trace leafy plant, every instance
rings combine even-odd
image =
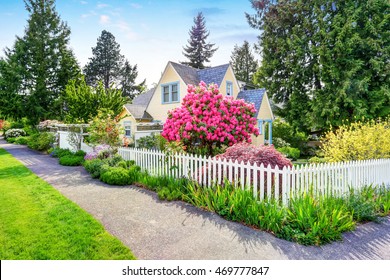
[[[19,136],[21,137],[17,137],[14,142],[15,144],[26,145],[27,145],[28,141],[29,141],[29,137],[27,136]]]
[[[25,130],[18,128],[12,128],[8,130],[7,130],[4,135],[4,137],[5,139],[10,138],[16,138],[22,136],[26,136],[26,134]]]
[[[297,160],[300,156],[300,150],[296,148],[290,147],[284,147],[276,149],[283,154],[288,158],[293,160]]]
[[[341,125],[338,129],[329,131],[323,139],[322,151],[326,160],[332,162],[360,160],[390,158],[390,119],[385,120],[360,122],[356,122],[348,125]]]
[[[83,161],[84,163],[84,158],[83,156],[79,156],[72,154],[70,155],[65,155],[59,158],[59,162],[61,165],[68,166],[77,166],[82,165]]]
[[[84,167],[89,174],[90,172],[91,177],[94,178],[98,178],[100,177],[101,169],[102,165],[107,163],[104,161],[100,159],[93,159],[91,160],[85,160],[83,164]]]
[[[9,137],[5,140],[9,143],[14,143],[15,142],[17,138],[13,137]]]
[[[120,125],[115,117],[114,113],[112,111],[104,110],[100,110],[97,115],[90,124],[89,131],[89,139],[90,143],[95,144],[103,144],[108,145],[113,148],[118,147],[121,145],[120,135],[123,134],[123,129]]]
[[[132,183],[131,181],[131,177],[129,172],[130,171],[120,167],[108,167],[100,176],[100,180],[108,184],[113,185],[127,185]]]
[[[29,141],[27,144],[28,147],[35,150],[42,151],[46,151],[51,147],[55,140],[55,137],[53,133],[47,132],[41,132],[43,133],[34,134],[29,137]]]
[[[69,149],[65,149],[57,147],[53,148],[50,152],[50,155],[53,157],[60,158],[67,155],[71,155],[72,153]]]

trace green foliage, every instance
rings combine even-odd
[[[27,144],[29,141],[29,137],[27,136],[19,136],[21,137],[17,137],[14,142],[16,144],[23,145],[27,145]]]
[[[300,150],[296,148],[290,147],[284,147],[276,149],[283,154],[288,158],[293,160],[297,160],[300,156]]]
[[[30,136],[27,145],[28,147],[34,150],[41,151],[47,151],[53,144],[55,140],[55,135],[54,137],[53,133],[48,132],[45,132],[36,134]]]
[[[285,146],[290,146],[298,148],[304,155],[307,150],[307,146],[308,136],[303,132],[297,130],[293,126],[279,118],[276,118],[273,123],[272,130],[272,134],[273,138],[282,139],[284,141],[277,140],[273,143],[276,148],[281,148]],[[289,145],[285,145],[286,142]]]
[[[218,48],[213,48],[215,44],[207,43],[206,44],[206,40],[209,35],[209,31],[207,31],[205,24],[205,19],[201,11],[194,19],[194,25],[189,32],[190,38],[188,41],[188,45],[182,48],[184,49],[183,55],[190,61],[182,63],[194,68],[201,69],[205,68],[205,62],[209,62],[211,57]]]
[[[138,75],[137,65],[131,66],[128,60],[125,60],[124,64],[121,70],[121,76],[120,87],[122,94],[122,96],[127,97],[131,100],[132,100],[137,96],[145,91],[146,87],[145,82],[146,84],[146,80],[143,80],[140,84],[136,84],[135,81]]]
[[[15,143],[15,142],[17,138],[15,137],[9,137],[5,140],[9,143]]]
[[[232,66],[235,76],[237,80],[243,81],[248,84],[253,84],[253,75],[257,72],[258,64],[252,52],[249,42],[245,40],[242,46],[235,45],[233,51],[231,55],[231,59],[230,63]]]
[[[105,88],[102,82],[97,82],[96,86],[92,87],[87,84],[84,78],[82,76],[77,79],[70,80],[66,87],[65,93],[63,99],[67,108],[66,114],[67,112],[66,118],[68,122],[77,123],[79,122],[88,123],[98,115],[99,110],[103,110],[112,111],[112,114],[117,115],[121,112],[123,105],[129,101],[128,98],[122,97],[121,91],[111,86]]]
[[[323,158],[318,157],[314,156],[316,157],[312,157],[308,160],[310,164],[311,163],[316,163],[316,164],[320,163],[324,163],[327,161]]]
[[[100,159],[91,159],[93,160],[88,160],[84,161],[83,165],[87,172],[90,173],[91,177],[94,178],[99,178],[101,173],[101,168],[103,164],[106,164],[105,161],[104,161]]]
[[[151,135],[145,136],[138,139],[137,142],[137,147],[139,148],[152,149],[156,149],[161,151],[165,150],[167,144],[167,140],[159,134],[153,134]]]
[[[275,103],[284,104],[280,114],[294,127],[302,131],[308,131],[312,128],[325,129],[330,125],[339,126],[343,121],[367,118],[373,119],[390,115],[390,70],[388,63],[390,56],[390,21],[389,15],[390,5],[389,0],[359,1],[350,0],[342,1],[310,0],[306,1],[263,1],[251,0],[256,15],[247,15],[248,22],[254,28],[259,29],[259,48],[262,58],[261,66],[255,76],[256,84],[265,88]]]
[[[121,141],[120,136],[122,133],[123,128],[118,123],[115,118],[115,116],[112,111],[100,110],[97,115],[92,121],[89,128],[89,139],[90,143],[95,144],[106,144],[112,147],[118,147],[121,145]]]
[[[349,125],[342,125],[336,130],[327,132],[323,139],[323,145],[321,146],[321,150],[326,160],[332,162],[360,160],[390,158],[390,119],[385,120],[362,122],[356,122]]]
[[[71,155],[72,153],[69,149],[65,149],[56,147],[51,150],[53,151],[50,151],[50,155],[53,157],[60,158],[67,155]]]
[[[60,18],[55,9],[55,4],[53,0],[25,0],[25,6],[29,16],[23,37],[18,37],[12,49],[6,48],[5,57],[0,66],[0,85],[0,109],[4,115],[17,119],[26,116],[33,125],[41,120],[56,116],[62,115],[62,105],[60,101],[60,97],[69,79],[73,78],[79,71],[76,59],[68,46],[70,34],[70,29]]]
[[[108,169],[103,172],[100,176],[100,180],[108,184],[113,185],[128,185],[132,183],[130,174],[129,170],[119,167],[109,167]]]
[[[82,156],[78,156],[76,155],[73,154],[69,155],[65,155],[59,158],[59,162],[61,165],[68,166],[81,166],[84,161],[84,157]]]

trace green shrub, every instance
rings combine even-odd
[[[84,157],[86,154],[87,153],[82,150],[78,150],[78,151],[74,153],[74,155],[79,156],[80,156]]]
[[[290,146],[298,148],[304,155],[307,150],[307,146],[308,136],[303,132],[295,130],[290,124],[286,122],[279,118],[276,118],[274,122],[273,121],[272,132],[273,138],[279,138],[274,144],[276,148],[280,148],[285,146],[284,142],[290,144]],[[283,146],[278,146],[279,142]],[[280,141],[280,139],[284,141]]]
[[[284,147],[276,149],[283,154],[288,158],[292,159],[293,160],[297,160],[300,156],[300,150],[296,148],[290,147]]]
[[[111,185],[126,185],[131,184],[131,177],[129,173],[129,172],[130,171],[120,167],[109,167],[108,169],[103,172],[100,176],[101,181]]]
[[[25,136],[19,136],[21,137],[17,137],[14,142],[15,143],[21,145],[27,145],[28,141],[29,141],[29,137]]]
[[[72,155],[72,153],[69,149],[65,149],[56,147],[52,149],[50,149],[48,150],[48,154],[49,152],[52,157],[60,158],[67,155]]]
[[[46,132],[42,132],[44,133],[35,134],[31,135],[27,144],[29,148],[40,151],[47,151],[55,141],[55,136],[52,134],[54,133]]]
[[[102,165],[106,164],[104,160],[98,159],[91,159],[93,160],[88,160],[84,161],[83,165],[87,172],[90,173],[92,178],[99,178],[101,173],[101,169]]]
[[[69,155],[65,155],[59,158],[59,162],[61,165],[68,166],[78,166],[83,164],[84,160],[83,156]]]
[[[327,161],[323,158],[319,157],[314,156],[316,157],[312,157],[308,160],[310,164],[311,163],[318,163],[316,164],[320,163],[324,163]]]
[[[15,142],[17,138],[15,137],[8,137],[10,138],[6,138],[6,141],[9,143],[15,143]]]

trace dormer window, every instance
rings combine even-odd
[[[163,104],[172,103],[176,103],[180,101],[179,92],[179,82],[173,82],[175,83],[164,84],[161,86],[162,96],[162,102]]]
[[[233,96],[233,83],[229,81],[227,81],[226,84],[226,95],[229,96]]]

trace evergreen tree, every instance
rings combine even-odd
[[[282,114],[294,127],[306,130],[313,128],[324,129],[330,125],[337,126],[344,121],[385,116],[390,113],[390,68],[388,67],[390,59],[390,4],[388,0],[365,1],[361,0],[332,1],[318,0],[283,0],[278,1],[262,0],[252,0],[252,6],[257,11],[255,15],[246,15],[251,26],[261,30],[259,44],[262,56],[262,64],[255,76],[255,80],[260,86],[265,87],[275,102],[285,104]]]
[[[107,31],[103,30],[100,36],[97,40],[97,45],[92,50],[93,57],[89,58],[89,61],[85,67],[84,72],[86,77],[86,81],[89,85],[93,86],[97,85],[98,81],[102,81],[105,88],[109,88],[112,83],[119,85],[120,81],[121,73],[124,62],[124,56],[120,52],[120,45],[115,40],[114,35]]]
[[[146,85],[145,87],[146,80],[145,80],[139,84],[136,84],[135,81],[138,75],[137,65],[131,66],[131,64],[126,60],[122,69],[121,77],[120,88],[124,97],[129,97],[130,100],[132,100],[137,96],[143,92],[145,91]]]
[[[251,48],[248,41],[244,41],[242,46],[235,45],[231,57],[230,65],[231,64],[237,79],[245,82],[250,84],[253,83],[253,75],[257,72],[258,64],[253,54],[252,53]]]
[[[23,113],[32,123],[36,123],[40,120],[48,118],[60,118],[61,105],[58,101],[69,79],[77,75],[79,70],[75,57],[68,47],[70,31],[66,23],[62,22],[58,14],[55,9],[55,0],[25,0],[26,9],[30,14],[23,38],[18,38],[13,49],[6,51],[6,56],[5,61],[8,66],[4,67],[10,69],[16,66],[12,73],[8,70],[9,75],[5,76],[12,80],[7,80],[6,85],[11,86],[13,90],[7,94],[17,94],[16,99],[23,103]]]
[[[200,11],[194,19],[194,25],[189,32],[190,38],[187,46],[183,47],[184,50],[183,55],[190,61],[182,63],[195,68],[202,69],[206,67],[204,64],[206,62],[210,62],[210,59],[214,53],[218,48],[213,48],[215,44],[207,43],[206,44],[206,40],[209,35],[209,31],[207,31],[203,14]]]

